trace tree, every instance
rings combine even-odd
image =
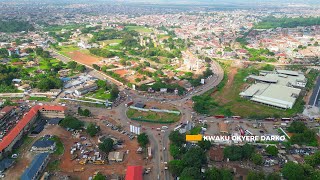
[[[203,179],[208,180],[212,180],[216,179],[216,180],[220,179],[225,180],[231,180],[233,179],[233,175],[232,175],[231,171],[230,171],[226,169],[219,169],[214,167],[210,169],[205,172],[205,178]]]
[[[193,167],[187,167],[185,168],[184,168],[180,176],[180,179],[183,180],[199,180],[203,179],[201,177],[201,173],[199,168]]]
[[[256,154],[256,153],[252,155],[251,159],[253,163],[257,165],[261,165],[263,162],[263,158],[261,154]]]
[[[83,116],[89,117],[91,114],[91,113],[88,109],[84,109],[86,110],[83,110]]]
[[[103,140],[103,142],[98,145],[99,149],[104,152],[107,153],[108,153],[113,149],[113,145],[114,141],[110,138],[107,138]]]
[[[318,151],[313,154],[314,155],[305,156],[305,162],[311,166],[314,167],[320,164],[320,151]]]
[[[65,117],[60,123],[60,127],[61,126],[65,128],[68,128],[78,130],[82,128],[84,124],[84,123],[76,118],[71,116],[69,116]]]
[[[106,176],[105,176],[99,172],[98,174],[94,176],[93,180],[106,180]]]
[[[251,171],[248,173],[247,180],[263,180],[265,177],[264,173],[262,172]]]
[[[184,169],[184,165],[182,161],[180,160],[173,160],[168,163],[169,170],[172,174],[174,176],[179,176],[183,170]]]
[[[47,78],[42,78],[37,84],[37,88],[38,88],[42,91],[47,91],[51,89],[57,89],[62,87],[63,85],[62,81],[58,78],[54,77],[51,77]]]
[[[248,144],[243,145],[242,148],[242,159],[250,159],[252,155],[254,152],[254,146],[247,143]]]
[[[5,48],[1,48],[0,51],[0,58],[4,58],[9,56],[8,50]]]
[[[97,70],[100,71],[101,70],[100,66],[96,64],[92,64],[92,67]]]
[[[182,160],[185,166],[188,167],[195,167],[200,169],[202,165],[206,164],[207,159],[205,154],[203,150],[201,148],[197,147],[192,147],[183,155]]]
[[[288,131],[291,133],[302,133],[307,129],[305,125],[302,121],[293,121],[289,127],[288,126]]]
[[[225,149],[224,147],[224,156],[225,158],[229,158],[230,161],[234,161],[241,160],[242,158],[242,151],[241,147],[237,146],[233,146],[235,145],[231,146],[227,146]]]
[[[67,63],[67,67],[70,69],[75,69],[77,66],[77,62],[73,61],[70,61]]]
[[[143,134],[139,134],[137,138],[139,145],[143,147],[147,147],[146,146],[149,142],[148,135],[145,133],[141,133]]]
[[[211,142],[210,141],[206,141],[203,139],[201,139],[203,140],[198,142],[198,146],[202,148],[204,150],[209,150],[211,146]]]
[[[282,169],[281,171],[283,175],[286,179],[292,180],[296,180],[305,179],[304,170],[304,168],[302,166],[291,161],[287,163],[286,163]]]
[[[83,65],[77,65],[76,70],[82,73],[86,71],[86,67]]]
[[[117,86],[115,85],[113,85],[110,92],[110,100],[113,101],[118,97],[120,91],[119,90]]]
[[[266,148],[266,152],[271,155],[273,156],[277,156],[278,154],[278,150],[276,146],[270,146],[270,145]]]
[[[180,147],[186,142],[185,139],[185,134],[181,134],[177,131],[172,131],[169,136],[169,138],[171,142],[172,143]]]
[[[92,137],[96,135],[100,130],[100,127],[92,123],[88,123],[90,124],[88,125],[86,130],[88,134]]]
[[[92,114],[91,113],[88,109],[84,109],[84,110],[80,107],[78,107],[78,113],[80,116],[84,116],[88,117]]]
[[[271,173],[266,176],[266,180],[281,180],[281,178],[279,174],[277,173]]]
[[[185,154],[185,148],[183,147],[179,147],[175,144],[171,143],[173,144],[170,144],[169,149],[171,156],[172,156],[176,159],[180,158],[183,154],[184,152]]]

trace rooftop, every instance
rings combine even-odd
[[[38,171],[42,168],[41,167],[46,159],[48,158],[49,154],[47,153],[42,153],[35,156],[35,157],[31,163],[31,164],[24,172],[21,177],[21,180],[27,180],[36,179],[34,178],[38,175]]]

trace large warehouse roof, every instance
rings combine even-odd
[[[266,86],[265,85],[261,83],[257,83],[256,86],[257,86],[261,85],[261,89],[258,90],[262,93],[253,95],[251,99],[253,101],[270,105],[286,109],[288,108],[292,108],[297,98],[301,91],[300,89],[274,84],[270,84],[266,89],[262,89]]]

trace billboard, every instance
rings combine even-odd
[[[130,132],[135,134],[140,135],[140,127],[135,126],[131,125],[130,126]]]

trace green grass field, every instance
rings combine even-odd
[[[130,31],[131,30],[138,31],[136,32],[143,33],[149,33],[154,32],[152,30],[146,27],[142,26],[126,26],[125,28]]]
[[[63,55],[68,56],[68,53],[74,51],[80,50],[80,48],[76,46],[59,46],[59,48],[58,52],[62,54]]]
[[[104,90],[100,89],[94,92],[89,93],[85,96],[88,97],[90,97],[102,100],[106,100],[110,99],[110,93],[106,93]]]
[[[46,101],[47,102],[51,100],[50,98],[44,97],[29,97],[28,101],[29,100],[33,100],[42,101]]]
[[[63,144],[59,138],[60,137],[55,136],[51,138],[50,139],[56,142],[56,149],[54,153],[56,155],[62,155],[64,152],[64,148]]]
[[[115,43],[120,43],[124,40],[120,39],[114,39],[110,40],[107,40],[99,42],[102,44],[103,42],[106,46],[107,45]]]
[[[49,26],[44,28],[44,31],[61,31],[63,29],[68,30],[77,29],[81,27],[82,27],[86,26],[82,24],[69,24],[67,25],[49,25]]]
[[[53,67],[59,63],[59,60],[55,59],[41,59],[39,63],[39,66],[41,70],[50,70],[50,62],[52,66]]]
[[[140,111],[133,109],[129,109],[127,112],[127,117],[130,118],[135,118],[144,120],[155,121],[168,122],[172,121],[176,122],[180,120],[181,116],[176,114],[166,113],[161,113],[149,111],[149,112]]]

